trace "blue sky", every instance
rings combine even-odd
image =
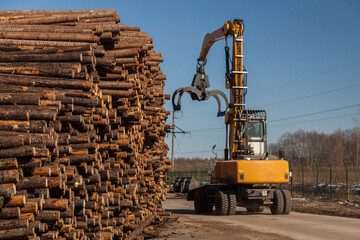
[[[360,1],[216,1],[73,1],[1,1],[0,9],[88,9],[111,8],[116,9],[123,24],[137,26],[154,38],[155,49],[163,54],[165,61],[162,65],[162,69],[168,78],[165,88],[165,93],[172,94],[176,88],[190,86],[196,67],[196,61],[200,51],[203,38],[207,32],[211,32],[223,25],[225,21],[237,18],[245,19],[244,45],[245,65],[248,72],[248,83],[247,108],[253,107],[266,110],[268,115],[268,128],[269,142],[275,142],[282,134],[300,129],[330,133],[338,129],[348,129],[354,127],[354,118],[360,107]],[[194,102],[185,94],[182,103],[182,112],[177,113],[176,125],[190,134],[178,134],[175,143],[175,157],[212,157],[211,147],[216,144],[219,157],[223,157],[225,120],[216,117],[217,105],[214,99],[204,102]],[[225,59],[224,54],[225,41],[219,41],[212,46],[207,58],[206,72],[209,76],[211,89],[219,89],[228,93],[224,86]],[[165,105],[168,110],[172,109],[170,101]],[[166,141],[171,146],[171,137],[167,137]]]

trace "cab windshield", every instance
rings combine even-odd
[[[261,122],[248,122],[248,136],[251,138],[262,138],[264,134],[263,127],[263,123]]]

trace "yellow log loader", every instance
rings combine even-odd
[[[290,176],[288,163],[284,158],[284,153],[280,152],[280,158],[267,154],[267,127],[266,112],[262,110],[249,110],[245,108],[245,96],[247,92],[247,72],[244,67],[243,40],[244,25],[242,20],[236,19],[232,21],[227,21],[223,26],[211,33],[206,34],[198,60],[197,71],[193,79],[192,87],[179,88],[174,93],[172,99],[174,111],[181,110],[181,96],[187,92],[193,100],[203,101],[213,97],[218,101],[218,116],[225,116],[226,132],[226,139],[224,155],[225,160],[216,163],[214,174],[211,178],[211,183],[189,191],[188,200],[194,200],[195,213],[212,213],[214,206],[217,215],[235,215],[236,206],[241,206],[246,208],[248,212],[259,212],[264,210],[263,206],[269,206],[272,214],[290,214],[292,202],[289,190],[279,190],[278,185],[282,183],[288,183]],[[226,88],[230,90],[229,101],[225,93],[219,90],[206,91],[210,85],[208,77],[205,72],[206,57],[212,45],[217,41],[222,39],[226,40],[225,52],[226,64],[225,82]],[[230,59],[230,49],[227,43],[227,38],[232,38],[232,56]],[[225,100],[225,109],[221,109],[220,96]]]

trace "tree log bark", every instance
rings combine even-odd
[[[28,219],[12,219],[10,220],[0,220],[0,230],[12,229],[17,228],[24,228],[29,227],[29,223]]]
[[[14,229],[0,230],[0,239],[22,239],[29,236],[33,236],[35,233],[35,232],[34,228],[26,227],[28,228],[20,228]]]

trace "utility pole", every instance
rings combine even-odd
[[[175,112],[173,109],[172,120],[172,145],[171,160],[171,167],[173,170],[174,166],[174,147],[175,131]]]
[[[172,141],[171,158],[171,168],[174,169],[174,151],[175,135],[177,133],[185,134],[190,133],[183,130],[175,125],[175,112],[173,109],[172,124]],[[179,131],[176,132],[175,129],[176,127]]]

